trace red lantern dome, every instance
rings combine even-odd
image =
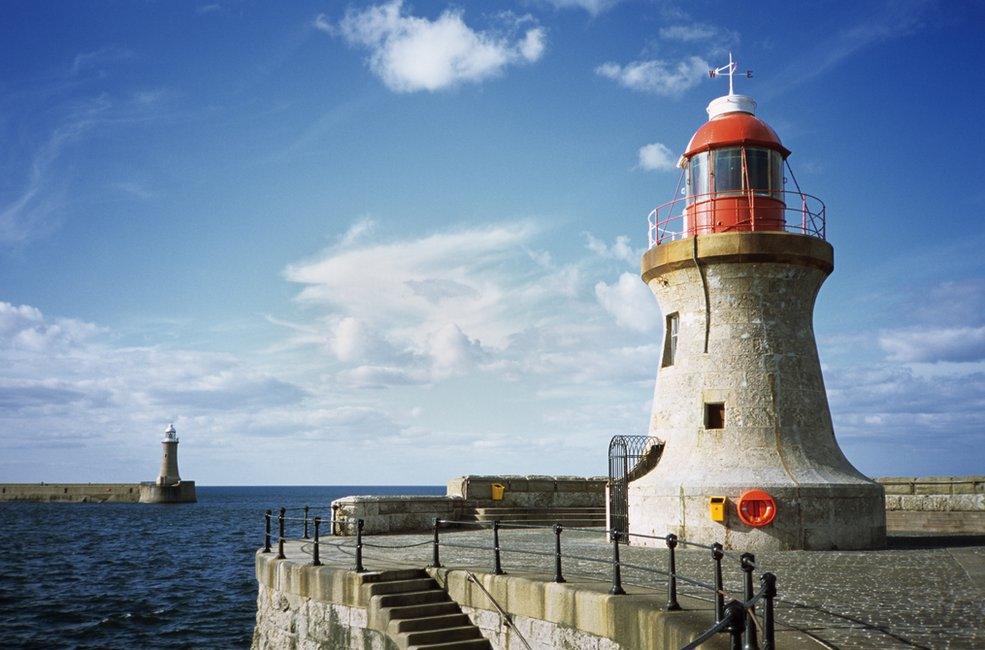
[[[737,68],[730,55],[729,64],[711,72],[711,76],[729,75],[729,94],[711,101],[707,108],[709,119],[693,135],[679,163],[683,170],[684,193],[683,208],[679,214],[673,211],[682,203],[679,198],[650,213],[650,245],[657,244],[667,239],[725,232],[771,231],[799,230],[805,234],[824,237],[824,207],[820,200],[800,192],[786,193],[784,167],[790,153],[770,126],[755,115],[756,102],[750,97],[733,93],[733,78]],[[797,212],[799,224],[787,224],[788,213]],[[794,196],[794,207],[788,209],[786,196]],[[666,207],[666,216],[659,214]]]

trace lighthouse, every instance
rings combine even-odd
[[[177,448],[179,441],[176,431],[173,424],[169,424],[164,433],[164,437],[161,442],[162,444],[162,458],[161,467],[157,481],[157,485],[162,486],[174,485],[180,482],[180,476],[178,471],[177,456]]]
[[[178,468],[177,455],[177,449],[179,441],[176,430],[173,424],[169,424],[161,440],[162,448],[162,458],[158,476],[155,481],[141,483],[139,499],[141,503],[195,503],[197,499],[195,482],[181,479]]]
[[[711,72],[711,76],[729,76],[729,94],[710,101],[707,120],[694,134],[680,158],[682,193],[649,214],[650,246],[640,261],[642,278],[657,298],[665,326],[649,430],[665,446],[656,467],[627,485],[629,533],[658,536],[673,533],[686,540],[748,550],[787,549],[871,549],[885,546],[884,489],[855,469],[842,452],[835,437],[813,331],[813,307],[821,285],[834,268],[833,247],[826,240],[826,213],[822,201],[801,191],[787,162],[790,153],[772,128],[756,115],[757,104],[751,97],[733,93],[737,66],[729,55],[729,64]],[[634,543],[663,544],[660,540],[633,538]]]

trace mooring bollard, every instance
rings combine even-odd
[[[621,582],[621,572],[619,544],[621,535],[621,531],[612,531],[611,535],[613,547],[613,583],[609,593],[612,595],[623,595],[626,593],[623,588]]]
[[[724,556],[724,552],[722,544],[716,542],[712,544],[712,555],[714,563],[715,612],[716,618],[716,623],[721,622],[724,616],[724,593],[722,567],[722,560]]]
[[[441,568],[439,546],[440,542],[439,535],[439,528],[441,521],[439,518],[435,518],[433,525],[433,545],[432,562],[429,567],[437,568]]]
[[[271,553],[271,523],[272,511],[268,509],[265,512],[265,537],[263,553]]]
[[[363,519],[357,519],[356,526],[356,538],[355,571],[358,573],[365,572],[362,559],[362,551],[363,547],[362,536],[364,524]]]
[[[763,619],[764,633],[763,650],[775,650],[775,629],[774,606],[774,599],[777,595],[776,588],[776,576],[772,573],[767,572],[761,575],[760,581],[764,592],[764,606]]]
[[[678,538],[675,534],[671,533],[665,537],[667,547],[669,549],[668,572],[668,600],[666,608],[669,611],[676,611],[681,609],[677,596],[676,559],[675,550],[678,543]]]
[[[735,600],[731,600],[725,607],[725,616],[729,620],[730,650],[742,650],[742,639],[745,626],[745,609],[739,601]]]
[[[496,519],[493,523],[493,536],[494,558],[494,575],[502,575],[505,573],[502,568],[501,563],[501,556],[499,538],[499,532],[500,522]]]
[[[752,574],[755,567],[755,558],[754,554],[748,553],[743,553],[740,557],[741,568],[745,575],[745,581],[744,597],[747,602],[754,598],[753,585],[753,578]],[[745,642],[742,650],[759,650],[756,630],[755,611],[755,607],[749,607],[746,613],[745,630]]]
[[[279,517],[278,515],[279,525],[278,559],[285,559],[286,557],[284,552],[285,532],[285,508],[281,507],[279,511]]]
[[[555,572],[554,583],[562,583],[566,582],[562,574],[561,536],[563,529],[560,523],[554,525],[555,541]]]
[[[321,518],[317,516],[314,519],[314,535],[313,558],[312,564],[315,566],[319,566],[322,564],[320,560],[320,530]]]
[[[309,539],[309,529],[308,524],[309,510],[309,506],[305,505],[303,509],[304,513],[303,530],[303,539]]]

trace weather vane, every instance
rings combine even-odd
[[[715,69],[709,70],[709,75],[711,79],[724,74],[729,76],[729,95],[734,95],[733,82],[733,78],[738,68],[737,63],[733,61],[731,52],[729,52],[729,64]],[[745,78],[752,78],[753,74],[752,70],[745,70]]]

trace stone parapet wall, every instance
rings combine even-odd
[[[562,507],[603,507],[605,503],[605,488],[607,477],[550,476],[546,475],[468,475],[451,479],[447,485],[447,495],[467,500],[470,506],[485,507],[524,507],[539,508]],[[503,500],[492,501],[492,484],[505,485]]]
[[[87,503],[116,502],[137,503],[140,497],[140,485],[135,483],[129,484],[103,483],[52,483],[18,484],[0,484],[0,501],[64,502]]]
[[[985,476],[937,476],[933,477],[884,477],[876,480],[886,489],[887,528],[890,532],[901,533],[944,534],[985,534]]]
[[[459,519],[465,506],[464,500],[455,497],[423,495],[392,496],[359,495],[345,497],[332,502],[333,516],[338,524],[332,533],[342,535],[355,535],[355,524],[357,519],[363,519],[365,534],[412,532],[418,532],[431,529],[435,518],[450,520]]]
[[[980,495],[985,494],[985,476],[969,476],[909,477],[883,477],[875,480],[885,487],[887,496],[894,495]]]

